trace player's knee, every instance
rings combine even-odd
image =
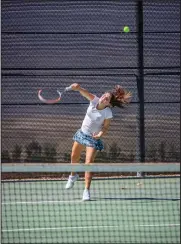
[[[74,152],[72,152],[71,155],[71,161],[78,161],[80,157],[79,155]]]

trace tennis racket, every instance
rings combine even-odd
[[[49,88],[40,89],[38,92],[38,96],[39,100],[43,102],[44,103],[51,104],[58,103],[61,99],[63,94],[68,91],[72,90],[72,87],[70,86],[62,90],[48,89]]]

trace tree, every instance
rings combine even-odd
[[[95,161],[98,162],[99,162],[102,163],[100,162],[104,163],[109,161],[108,152],[107,154],[107,149],[108,149],[106,144],[104,144],[104,150],[102,151],[97,151],[96,157]]]
[[[157,153],[158,153],[156,148],[155,145],[156,144],[151,144],[147,151],[148,160],[155,162],[158,160],[158,157]]]
[[[121,150],[118,146],[116,142],[113,142],[110,147],[109,150],[109,157],[112,162],[117,160],[119,157],[121,153]]]
[[[3,152],[2,150],[1,157],[1,162],[4,163],[10,163],[11,161],[10,157],[9,152],[8,150],[4,150]]]
[[[96,162],[100,162],[101,164],[101,162],[104,163],[108,161],[109,159],[107,156],[107,152],[105,151],[98,151],[96,155],[96,160],[95,158]]]
[[[12,161],[15,162],[20,162],[21,160],[22,146],[16,144],[12,152]]]
[[[44,160],[48,162],[56,162],[57,160],[57,154],[56,149],[53,145],[49,144],[45,144],[44,149]]]
[[[66,151],[64,154],[64,162],[69,162],[70,164],[71,160],[71,152],[67,153]]]
[[[133,151],[132,151],[128,154],[127,159],[129,162],[133,162],[135,159],[135,153],[134,155]]]
[[[31,143],[26,146],[27,161],[30,162],[37,162],[41,161],[42,157],[41,152],[42,152],[42,148],[41,146],[38,142],[34,141],[31,142]]]
[[[169,161],[178,162],[180,161],[180,152],[177,152],[177,151],[175,146],[172,142],[169,147]]]

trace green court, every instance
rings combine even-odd
[[[84,202],[81,200],[84,187],[84,183],[82,179],[76,183],[73,189],[65,190],[65,180],[55,181],[3,182],[2,185],[2,243],[79,243],[145,243],[170,243],[180,243],[180,213],[179,209],[180,203],[180,186],[179,177],[149,178],[139,179],[135,177],[130,179],[126,178],[112,179],[94,179],[92,183],[91,194],[91,201]]]

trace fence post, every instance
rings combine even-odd
[[[136,10],[137,30],[138,50],[138,76],[137,83],[139,102],[139,122],[139,150],[140,148],[139,157],[139,161],[141,162],[145,162],[145,133],[144,114],[144,60],[143,33],[143,2],[142,0],[138,0],[137,3]],[[137,176],[141,176],[143,175],[142,172],[137,172]]]

